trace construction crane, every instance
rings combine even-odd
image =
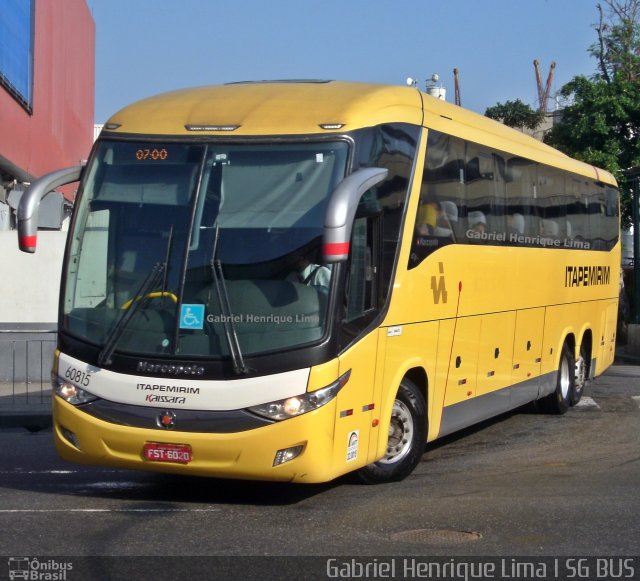
[[[545,87],[543,88],[538,59],[534,59],[533,63],[535,71],[539,103],[539,111],[546,114],[548,109],[548,101],[550,94],[556,63],[554,62],[551,63]]]
[[[454,88],[455,104],[459,106],[461,106],[460,88],[459,81],[459,72],[457,68],[453,68],[454,80]]]

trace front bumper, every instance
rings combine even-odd
[[[79,463],[103,465],[121,468],[228,478],[316,483],[328,481],[356,467],[336,460],[334,445],[335,401],[302,416],[244,431],[231,433],[201,433],[141,428],[115,424],[99,419],[64,401],[59,397],[53,396],[54,437],[58,453],[66,460]],[[192,461],[187,464],[148,461],[144,458],[143,449],[148,442],[189,445],[192,450]],[[272,465],[278,450],[303,445],[302,453],[292,460],[277,466]]]

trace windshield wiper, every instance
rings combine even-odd
[[[238,375],[245,375],[250,373],[251,369],[245,364],[234,321],[233,313],[231,309],[225,280],[221,262],[217,257],[217,251],[219,231],[219,225],[216,224],[215,236],[211,262],[211,270],[215,285],[216,292],[220,306],[224,327],[232,361],[234,372]]]
[[[115,349],[116,345],[130,321],[142,304],[148,300],[148,294],[152,288],[157,285],[166,269],[166,262],[158,262],[153,267],[143,282],[133,295],[134,297],[124,314],[118,321],[111,330],[103,347],[98,356],[98,366],[110,365],[112,362],[111,358]]]
[[[166,276],[171,252],[174,230],[174,225],[171,225],[168,236],[164,262],[157,262],[152,268],[138,289],[133,294],[133,298],[129,303],[125,303],[125,312],[110,331],[103,347],[98,356],[98,366],[110,365],[112,362],[112,355],[119,340],[132,318],[142,305],[148,301],[150,292],[159,282],[162,278],[162,291],[161,296],[164,297],[169,293],[166,292],[167,280]]]

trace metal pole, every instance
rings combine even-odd
[[[631,179],[631,188],[633,211],[633,226],[634,230],[633,239],[634,244],[633,265],[634,270],[633,315],[632,321],[635,325],[640,324],[640,177],[636,177]]]

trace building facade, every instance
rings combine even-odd
[[[21,194],[30,182],[48,172],[65,167],[78,165],[88,157],[93,141],[95,66],[95,25],[86,0],[2,0],[0,12],[0,250],[2,254],[2,293],[0,297],[0,332],[55,329],[60,273],[65,235],[64,222],[73,198],[74,189],[51,193],[44,198],[43,213],[40,226],[48,229],[35,256],[18,252],[15,213]]]

